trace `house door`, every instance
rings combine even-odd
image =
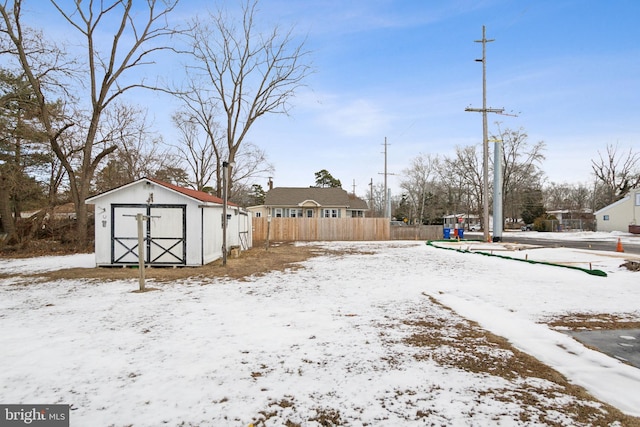
[[[145,218],[143,225],[143,239],[145,247],[145,263],[152,265],[186,265],[186,205],[112,205],[112,231],[111,260],[112,264],[138,264],[138,236],[136,214],[143,214]]]

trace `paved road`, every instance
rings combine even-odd
[[[537,232],[523,232],[504,236],[502,241],[510,243],[525,243],[537,245],[545,247],[564,247],[582,249],[589,249],[603,251],[616,251],[617,245],[617,241],[597,240],[574,240],[558,239],[558,240],[543,238],[536,238]],[[637,237],[638,242],[626,243],[623,244],[624,253],[640,254],[640,237]]]
[[[632,365],[640,369],[640,329],[629,329],[627,330],[606,330],[584,331],[572,331],[568,333],[579,341],[589,346],[597,348],[602,352]]]

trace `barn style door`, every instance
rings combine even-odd
[[[112,244],[111,251],[113,264],[138,264],[138,238],[136,214],[145,214],[146,219],[143,224],[143,235],[145,247],[145,263],[152,265],[186,265],[186,205],[117,205],[113,204],[112,209]]]

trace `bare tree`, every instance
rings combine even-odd
[[[387,200],[385,193],[384,183],[377,183],[370,186],[369,203],[369,215],[372,217],[384,217],[386,211],[385,200]]]
[[[630,148],[627,153],[618,153],[618,144],[614,145],[608,144],[605,158],[598,150],[599,160],[592,160],[592,168],[595,176],[600,186],[602,196],[599,198],[596,209],[606,206],[626,196],[630,190],[640,185],[640,154],[634,151]]]
[[[478,149],[482,146],[478,145],[462,147],[456,147],[455,153],[455,157],[451,158],[445,157],[438,170],[440,181],[446,190],[446,213],[458,213],[463,210],[482,216],[483,197],[486,197],[483,190],[482,167],[481,153]]]
[[[153,54],[168,48],[162,41],[176,31],[169,27],[165,18],[175,7],[177,0],[148,0],[143,3],[136,3],[137,11],[133,11],[133,0],[116,0],[100,2],[74,2],[70,5],[54,0],[50,1],[64,20],[82,37],[86,55],[80,64],[86,72],[80,76],[78,69],[71,66],[71,62],[65,62],[65,52],[58,48],[52,49],[42,45],[44,37],[37,38],[23,26],[21,12],[22,0],[13,0],[9,8],[6,3],[0,6],[0,10],[4,23],[2,30],[10,42],[11,50],[35,93],[42,123],[54,152],[67,172],[72,198],[76,208],[79,244],[84,245],[87,240],[87,210],[84,202],[90,193],[91,185],[96,169],[102,160],[117,149],[116,144],[97,146],[96,141],[104,112],[124,93],[135,88],[151,88],[143,79],[126,80],[133,74],[133,70],[152,63]],[[59,139],[64,132],[76,123],[72,120],[57,128],[49,103],[58,95],[44,83],[49,82],[67,92],[74,86],[69,78],[77,78],[89,91],[77,94],[81,104],[86,102],[89,120],[79,155],[79,164],[75,165],[70,162],[60,144]],[[104,36],[109,33],[114,34],[110,39]],[[140,8],[147,9],[142,14]],[[111,40],[103,45],[103,40]]]
[[[576,211],[582,211],[590,207],[590,202],[593,196],[593,191],[588,188],[585,184],[555,183],[550,183],[543,188],[545,203],[545,207],[549,210],[554,210],[558,209]]]
[[[304,50],[304,43],[297,44],[291,31],[283,32],[277,26],[268,33],[257,33],[255,19],[258,12],[257,1],[248,0],[242,6],[242,15],[240,25],[236,25],[237,20],[221,9],[205,18],[197,18],[193,25],[191,40],[194,63],[187,69],[192,81],[203,82],[194,88],[198,93],[197,97],[187,94],[182,97],[188,102],[206,102],[219,108],[223,116],[222,125],[225,133],[226,159],[218,159],[217,171],[221,171],[221,161],[236,162],[236,157],[250,129],[260,117],[268,113],[287,113],[290,100],[311,70],[303,61],[309,53]],[[228,186],[232,189],[235,176],[231,166]],[[222,195],[219,181],[216,186],[218,195]]]
[[[183,110],[174,114],[173,120],[180,133],[180,144],[175,146],[180,154],[180,158],[187,164],[195,182],[194,188],[200,190],[215,188],[216,193],[220,193],[221,185],[221,163],[227,156],[227,148],[223,141],[221,129],[218,123],[213,120],[213,115],[205,113],[207,104],[197,104],[203,108],[196,112],[193,105],[187,110]],[[239,149],[235,156],[236,165],[232,171],[232,180],[238,184],[237,188],[230,188],[229,199],[234,201],[235,196],[247,192],[250,187],[248,182],[255,177],[273,173],[273,167],[268,161],[265,151],[250,142],[245,142]]]
[[[251,188],[249,183],[257,177],[272,176],[274,171],[273,165],[269,162],[265,151],[259,147],[249,142],[245,142],[239,149],[235,157],[236,165],[233,169],[231,177],[235,183],[239,183],[238,188],[234,187],[229,190],[229,198],[231,201],[238,202],[237,198],[244,192]]]
[[[145,111],[140,108],[118,103],[105,114],[99,133],[102,144],[117,145],[117,149],[107,157],[108,163],[97,172],[95,187],[97,191],[105,191],[143,177],[153,177],[157,171],[168,165],[176,166],[178,162],[167,150],[163,143],[161,137],[149,131],[150,125]]]
[[[505,219],[510,218],[515,221],[519,218],[522,207],[522,201],[521,197],[526,189],[535,188],[540,188],[543,175],[540,165],[545,158],[544,154],[545,144],[542,140],[534,144],[529,143],[528,135],[522,128],[515,130],[507,129],[501,130],[500,123],[496,123],[498,130],[498,135],[491,135],[492,139],[502,140],[503,154],[502,188],[504,215]]]
[[[190,171],[194,178],[195,189],[201,191],[214,179],[216,184],[221,182],[220,167],[222,161],[224,149],[220,142],[222,138],[220,125],[215,121],[211,105],[205,102],[185,102],[184,109],[175,113],[172,119],[180,134],[177,148],[183,161],[187,164]],[[200,92],[194,92],[191,99],[199,99]]]
[[[434,187],[434,180],[439,162],[439,157],[428,154],[420,154],[412,160],[409,168],[403,170],[404,179],[401,181],[400,186],[403,192],[405,201],[409,206],[410,210],[409,214],[411,222],[422,224],[425,217],[425,212],[427,208],[426,203],[430,197],[429,193]]]

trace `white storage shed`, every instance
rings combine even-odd
[[[207,193],[177,186],[151,178],[144,178],[87,199],[86,204],[95,204],[95,254],[97,266],[138,265],[138,229],[136,214],[144,215],[143,234],[145,249],[145,264],[152,266],[196,266],[206,264],[222,257],[222,228],[223,200]],[[251,246],[251,216],[235,204],[227,203],[227,251],[232,248],[247,249]]]

